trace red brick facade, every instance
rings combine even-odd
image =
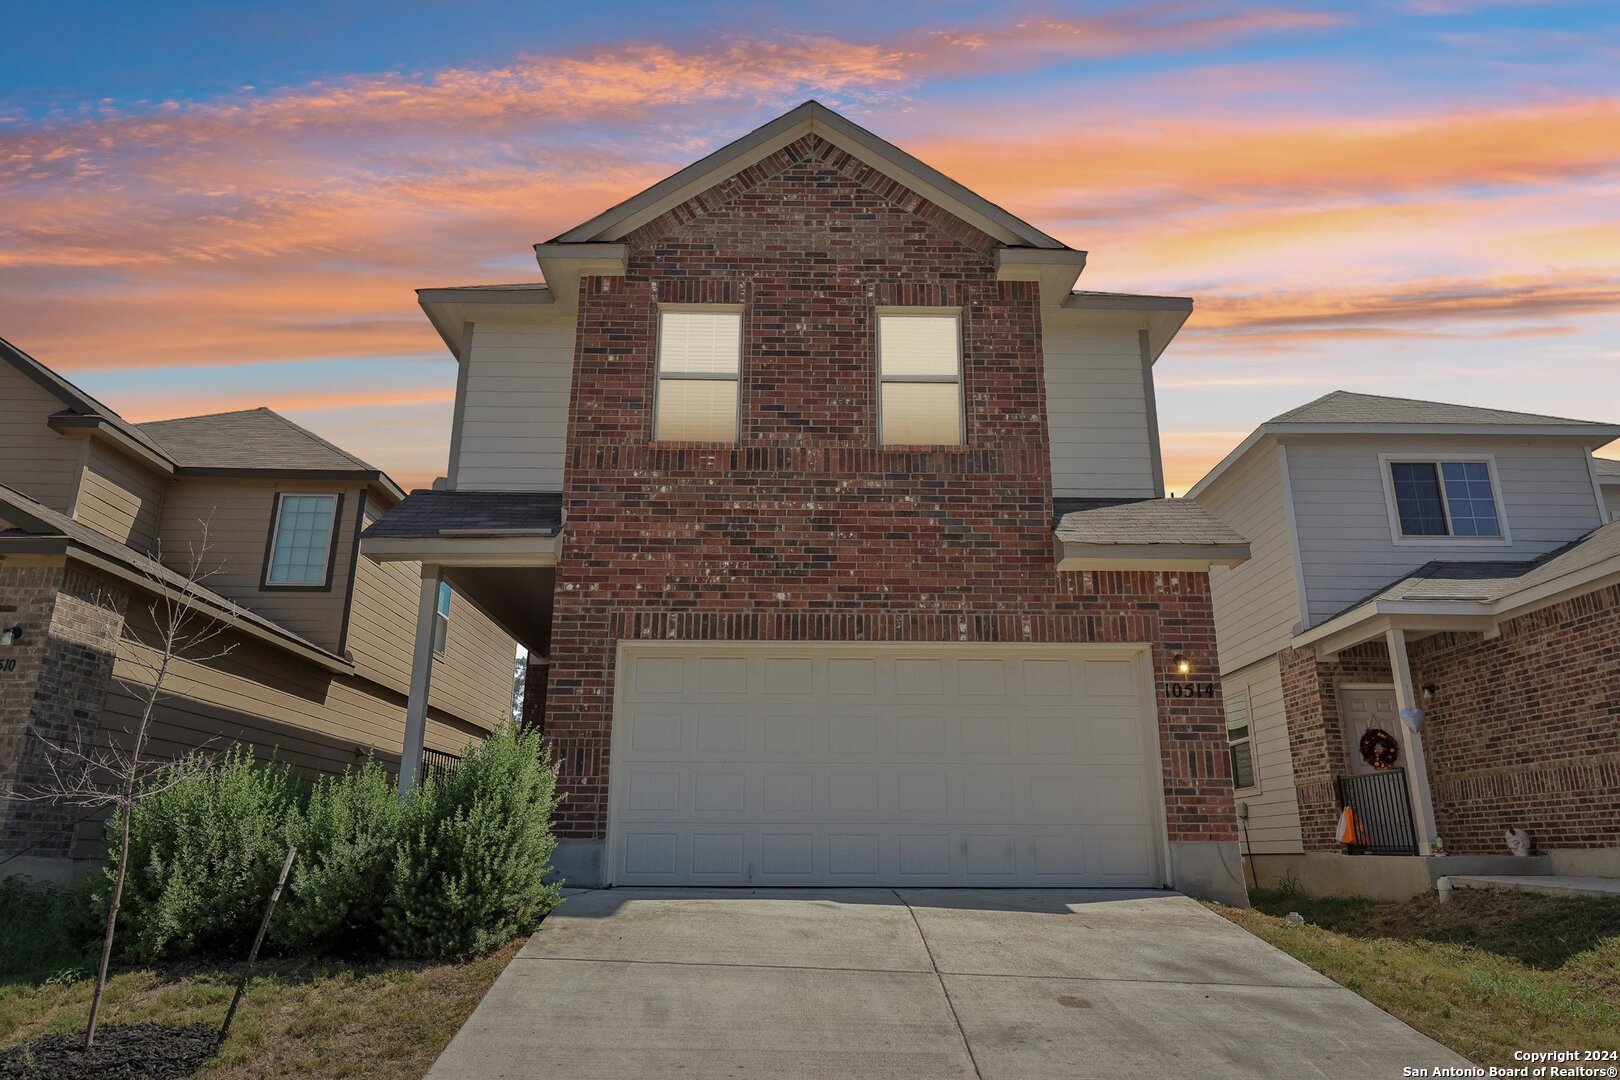
[[[1207,575],[1135,572],[1062,574],[1055,572],[1038,292],[1034,283],[996,281],[993,240],[812,135],[636,231],[625,278],[584,278],[581,288],[565,489],[567,525],[557,579],[546,729],[562,761],[563,837],[605,837],[608,751],[616,642],[625,639],[1148,642],[1160,673],[1180,650],[1205,674],[1217,669]],[[657,312],[660,301],[744,304],[741,439],[736,447],[653,444],[651,438]],[[876,439],[875,306],[953,306],[961,308],[967,445],[960,448],[880,448]],[[1160,725],[1171,840],[1234,840],[1235,828],[1220,701],[1161,696]]]
[[[1505,854],[1504,831],[1512,826],[1528,829],[1540,850],[1620,847],[1620,586],[1611,586],[1508,621],[1494,640],[1474,634],[1438,634],[1409,644],[1414,686],[1434,685],[1437,693],[1425,703],[1424,746],[1437,830],[1452,854]],[[1286,650],[1280,656],[1303,844],[1305,851],[1339,851],[1334,780],[1348,769],[1337,699],[1337,687],[1346,682],[1391,681],[1385,645],[1375,642],[1342,654],[1336,663],[1318,662],[1312,649]]]
[[[1424,735],[1437,827],[1449,850],[1461,853],[1505,853],[1504,832],[1510,826],[1528,829],[1539,849],[1620,847],[1620,586],[1611,586],[1505,622],[1496,640],[1440,635],[1410,646],[1416,685],[1434,684],[1437,694],[1425,706],[1428,719]]]

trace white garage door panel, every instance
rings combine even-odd
[[[766,884],[1157,885],[1161,882],[1154,737],[1139,661],[1132,654],[1081,647],[928,646],[896,650],[873,647],[659,647],[626,643],[622,657],[612,779],[612,858],[617,884]]]

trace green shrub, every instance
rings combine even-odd
[[[458,959],[485,951],[530,928],[559,901],[558,884],[543,881],[555,845],[550,821],[556,805],[555,775],[535,733],[524,733],[507,720],[482,743],[469,747],[454,773],[429,779],[406,805],[404,827],[391,876],[391,897],[383,920],[389,952],[401,957]]]
[[[404,813],[392,779],[375,760],[369,760],[361,770],[319,780],[310,793],[306,811],[292,822],[289,835],[299,848],[291,876],[271,925],[271,943],[287,952],[365,953],[379,950],[383,908],[389,896],[390,876]]]
[[[221,949],[237,951],[251,941],[284,858],[291,824],[299,817],[303,785],[287,765],[256,765],[251,750],[231,749],[221,762],[206,767],[197,757],[184,758],[155,780],[147,795],[136,803],[131,825],[129,870],[120,915],[121,950],[135,959],[150,960]],[[120,823],[117,815],[108,823],[110,857],[117,859]],[[110,864],[100,900],[106,901],[117,866]]]
[[[89,886],[65,887],[34,883],[22,877],[0,879],[0,983],[29,982],[88,971],[95,960],[103,929],[104,907],[98,915]]]

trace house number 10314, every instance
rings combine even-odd
[[[1212,682],[1204,683],[1189,683],[1170,683],[1167,687],[1168,696],[1172,698],[1215,698],[1218,694],[1218,685]]]

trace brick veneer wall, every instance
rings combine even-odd
[[[812,135],[632,233],[628,274],[582,280],[565,490],[567,524],[558,574],[545,729],[562,762],[561,836],[604,837],[615,652],[620,639],[1152,642],[1156,673],[1180,650],[1205,674],[1217,670],[1207,574],[1055,573],[1038,293],[1035,283],[995,281],[993,240]],[[967,447],[883,449],[876,444],[875,306],[950,305],[962,308]],[[651,443],[657,309],[660,301],[745,304],[740,443],[735,448]],[[1220,701],[1160,694],[1160,720],[1170,839],[1233,840],[1236,832]]]
[[[1335,662],[1320,661],[1311,647],[1283,650],[1279,657],[1303,847],[1307,851],[1342,851],[1337,835],[1339,811],[1334,779],[1347,774],[1349,765],[1338,700],[1339,686],[1349,682],[1389,682],[1392,676],[1384,643],[1372,642],[1341,653]]]
[[[5,652],[16,656],[18,671],[3,673],[5,692],[0,694],[0,776],[5,792],[28,796],[47,790],[52,778],[45,756],[53,752],[44,740],[69,745],[95,738],[115,658],[128,592],[70,568],[59,566],[0,566],[0,610],[0,622],[24,627],[23,641]],[[38,858],[66,857],[72,853],[74,820],[84,812],[81,808],[42,801],[6,800],[0,807],[0,852],[22,852]]]
[[[1620,847],[1620,586],[1610,586],[1503,623],[1500,637],[1491,641],[1463,635],[1441,635],[1410,645],[1415,684],[1435,684],[1437,695],[1426,704],[1425,746],[1438,830],[1451,852],[1505,854],[1503,834],[1509,825],[1528,829],[1540,849]]]

